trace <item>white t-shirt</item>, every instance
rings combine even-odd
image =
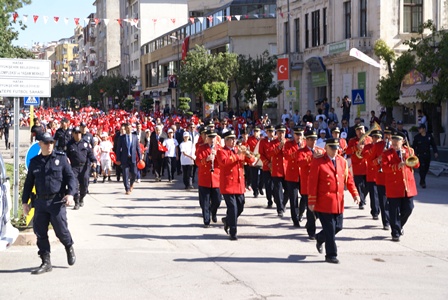
[[[181,143],[179,147],[180,147],[181,156],[180,161],[181,161],[181,165],[194,165],[194,161],[190,158],[185,156],[184,153],[190,156],[194,157],[194,153],[193,151],[192,142],[190,141],[185,141]]]
[[[110,152],[112,151],[113,147],[112,143],[110,141],[106,140],[107,141],[101,141],[101,143],[99,145],[101,149],[101,159],[110,159]]]
[[[164,146],[169,150],[165,152],[165,156],[168,157],[176,157],[176,148],[178,145],[178,143],[176,139],[172,138],[170,139],[168,138],[164,140],[163,145]]]
[[[287,113],[285,114],[284,114],[281,116],[282,120],[283,125],[286,121],[286,118],[290,118],[289,119],[292,117]]]

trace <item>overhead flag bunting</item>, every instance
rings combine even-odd
[[[43,16],[44,24],[47,24],[48,20],[48,16]]]
[[[53,18],[55,23],[58,23],[59,19],[60,18],[56,16]]]
[[[77,25],[79,25],[79,20],[81,19],[77,18],[74,18],[75,25],[79,26]]]

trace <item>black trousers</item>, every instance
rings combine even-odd
[[[173,180],[176,170],[176,165],[177,161],[176,157],[165,157],[165,162],[168,178],[168,180]]]
[[[182,168],[183,182],[185,186],[185,188],[192,186],[193,174],[193,165],[183,165]]]
[[[254,196],[256,196],[258,195],[260,190],[264,187],[262,186],[261,173],[261,169],[258,167],[250,167],[251,186],[252,187]]]
[[[380,209],[378,197],[377,187],[375,182],[366,182],[366,185],[370,199],[370,204],[371,210],[370,212],[372,216],[378,216],[380,212]]]
[[[377,185],[378,199],[379,204],[380,208],[382,222],[383,226],[387,226],[390,224],[389,209],[388,198],[387,200],[385,186],[383,185]]]
[[[6,149],[10,148],[9,147],[9,129],[8,131],[4,131],[5,145]]]
[[[402,198],[389,198],[390,220],[391,229],[392,233],[392,237],[398,237],[401,235],[401,231],[403,227],[406,223],[413,210],[414,206],[413,201],[413,197],[404,197]]]
[[[121,165],[115,165],[116,174],[117,178],[117,180],[120,180],[120,178],[122,174],[122,169]]]
[[[229,227],[231,236],[235,236],[237,233],[237,220],[243,211],[245,202],[244,194],[223,194],[227,208],[226,218],[226,222]]]
[[[33,224],[33,230],[37,237],[38,254],[41,255],[50,253],[50,245],[48,237],[48,227],[51,222],[56,235],[62,244],[66,247],[70,247],[73,243],[73,241],[68,226],[65,203],[61,203],[61,196],[50,200],[39,199],[33,202],[35,209]]]
[[[298,202],[299,192],[299,182],[285,181],[288,195],[288,197],[290,200],[290,204],[291,218],[294,224],[298,224],[299,222],[298,214],[299,208]]]
[[[201,210],[202,208],[203,221],[205,225],[210,225],[210,216],[216,216],[218,208],[220,207],[221,201],[221,196],[219,188],[212,188],[198,186],[199,195],[199,199]]]
[[[251,186],[251,180],[250,171],[251,167],[248,165],[244,165],[244,171],[245,185],[247,189],[249,187],[254,188],[252,187]]]
[[[338,232],[342,230],[343,226],[343,214],[334,214],[324,213],[318,212],[317,214],[319,218],[322,225],[322,229],[316,236],[316,240],[321,243],[325,243],[326,258],[330,258],[337,257],[337,247],[335,241],[335,236]]]
[[[277,211],[278,212],[282,212],[284,211],[284,207],[283,200],[284,200],[283,193],[283,182],[284,178],[282,177],[272,177],[273,193],[274,201],[276,205]]]
[[[124,188],[125,186],[125,192],[130,191],[130,187],[134,184],[136,178],[137,170],[136,163],[131,162],[133,161],[129,157],[127,163],[123,165],[122,166]]]
[[[262,171],[262,185],[265,189],[265,191],[266,197],[268,201],[268,205],[272,205],[273,201],[272,200],[272,196],[273,186],[272,179],[270,171]]]
[[[420,164],[419,169],[420,180],[420,184],[426,184],[426,177],[429,170],[430,164],[430,157],[424,156],[419,156],[419,160]]]
[[[159,157],[153,157],[152,160],[153,161],[154,173],[156,178],[160,178],[162,173],[163,163],[163,158]]]
[[[308,236],[313,237],[316,235],[316,222],[317,214],[309,209],[308,206],[308,195],[302,194],[301,204],[303,199],[304,204],[306,208],[306,217],[307,219],[306,224],[305,226],[307,230]]]
[[[82,166],[72,167],[73,172],[78,182],[79,186],[78,192],[74,197],[75,202],[82,201],[86,195],[87,193],[89,183],[90,169],[87,164],[86,164]]]
[[[360,206],[362,206],[366,205],[366,197],[368,190],[367,192],[366,181],[366,175],[354,175],[354,179],[355,185],[357,189],[358,193],[360,197]]]

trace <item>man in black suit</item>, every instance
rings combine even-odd
[[[163,161],[165,152],[159,150],[159,141],[162,145],[164,140],[167,136],[162,130],[162,126],[158,125],[153,132],[150,137],[149,150],[148,148],[149,157],[153,162],[155,177],[156,181],[161,181],[161,176],[163,165]]]
[[[142,154],[140,149],[138,137],[132,133],[132,126],[129,124],[125,124],[125,134],[120,136],[118,140],[117,152],[117,163],[122,165],[123,180],[127,196],[132,192],[134,183],[136,178],[137,170],[137,162],[142,158]]]
[[[179,145],[183,142],[183,137],[184,129],[180,127],[180,122],[176,121],[178,122],[175,122],[176,129],[174,138],[176,139]],[[182,174],[182,170],[181,166],[180,159],[178,159],[176,165],[177,175],[181,175]],[[179,146],[178,147],[179,149]],[[180,154],[180,151],[179,152]]]

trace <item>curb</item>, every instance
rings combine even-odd
[[[35,246],[37,241],[37,238],[33,231],[33,229],[27,229],[25,230],[20,232],[19,235],[13,245],[14,246]],[[53,229],[49,229],[48,232],[49,242],[52,243],[57,242],[59,241],[56,236]]]

